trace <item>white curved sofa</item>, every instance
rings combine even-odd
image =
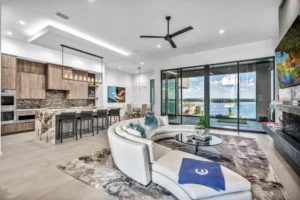
[[[207,159],[188,153],[170,149],[170,148],[155,143],[156,140],[173,137],[180,132],[194,131],[194,126],[184,125],[169,125],[167,124],[156,129],[146,132],[146,138],[139,137],[128,132],[129,130],[123,125],[128,121],[144,124],[144,118],[133,119],[120,122],[113,125],[108,129],[108,137],[113,159],[118,168],[129,177],[144,185],[148,185],[151,181],[167,189],[180,200],[196,200],[200,199],[211,200],[251,200],[252,196],[250,191],[251,185],[249,181],[232,171],[222,166],[221,166],[225,182],[226,190],[219,192],[205,186],[197,184],[178,184],[178,176],[181,164],[183,158],[192,158],[192,159],[208,161]]]

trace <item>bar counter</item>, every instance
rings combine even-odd
[[[61,114],[64,112],[76,112],[76,114],[79,118],[81,111],[93,110],[93,115],[96,116],[97,114],[97,110],[103,110],[105,109],[110,110],[110,108],[104,107],[97,107],[95,108],[82,108],[52,109],[41,109],[37,111],[35,119],[35,130],[36,134],[35,135],[36,139],[49,144],[56,144],[60,142],[56,140],[56,139],[59,129],[59,121],[61,118]],[[72,127],[71,123],[69,126],[64,126],[63,132],[71,132],[72,128]],[[82,128],[86,129],[88,122],[84,122]],[[77,129],[79,132],[79,124],[77,124]]]

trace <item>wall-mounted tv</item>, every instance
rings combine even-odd
[[[285,88],[295,86],[300,84],[300,17],[298,14],[298,16],[277,47],[275,51],[276,60],[279,79],[280,88]]]
[[[126,88],[122,87],[110,86],[108,86],[108,103],[124,103],[126,100]]]

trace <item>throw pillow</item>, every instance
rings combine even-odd
[[[145,129],[139,124],[135,124],[131,123],[128,125],[128,127],[127,131],[130,133],[128,130],[131,129],[135,130],[136,131],[140,132],[140,137],[146,138],[144,137],[146,137],[145,133]]]
[[[169,125],[168,116],[160,116],[156,117],[159,119],[160,126],[168,126]]]
[[[146,115],[144,118],[145,122],[144,123],[146,130],[150,130],[157,129],[159,126],[159,122],[157,118],[153,115]]]

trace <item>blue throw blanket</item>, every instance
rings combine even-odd
[[[186,158],[183,158],[179,174],[179,178],[178,183],[181,184],[200,184],[211,188],[216,190],[217,191],[224,190],[225,192],[225,183],[221,168],[219,163],[203,161]]]

